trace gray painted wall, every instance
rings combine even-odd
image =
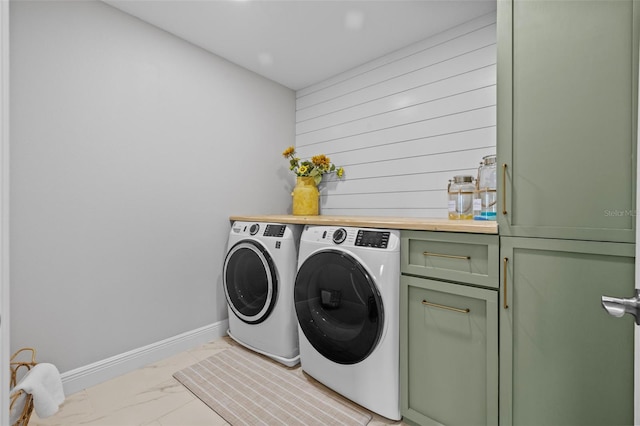
[[[9,2],[0,2],[0,171],[0,303],[0,312],[1,316],[0,327],[0,395],[8,395],[10,378],[9,369],[10,356],[9,315],[9,259],[8,240],[9,224],[8,220],[9,206],[8,173],[9,155],[9,104],[8,100],[9,90]],[[9,424],[9,398],[3,398],[0,402],[0,424]]]
[[[284,213],[289,209],[292,179],[281,156],[282,149],[294,143],[295,93],[97,1],[11,2],[11,165],[10,210],[11,324],[12,352],[23,346],[36,346],[40,360],[55,363],[62,373],[221,320],[228,316],[221,286],[221,269],[231,214]]]

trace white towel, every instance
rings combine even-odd
[[[30,370],[11,391],[11,395],[21,390],[33,396],[34,409],[39,418],[45,418],[55,414],[58,410],[60,405],[65,399],[60,373],[53,364],[43,363],[39,363]],[[11,413],[11,424],[15,423],[20,414],[24,405],[24,397],[22,401],[18,401]]]

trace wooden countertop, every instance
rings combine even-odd
[[[262,215],[248,216],[237,215],[229,217],[231,221],[266,222],[294,224],[325,225],[382,228],[393,229],[457,232],[488,234],[498,234],[498,227],[496,221],[453,220],[438,218],[413,218],[401,217],[345,216],[320,215],[316,216],[274,215]]]

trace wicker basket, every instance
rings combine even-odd
[[[12,388],[16,386],[18,373],[21,368],[26,368],[27,371],[37,364],[35,360],[36,354],[35,349],[31,348],[24,348],[19,350],[11,357],[10,362],[11,373],[10,386]],[[11,396],[10,405],[10,412],[14,409],[15,404],[21,399],[22,395],[25,395],[25,403],[21,413],[18,419],[12,426],[27,426],[33,410],[33,399],[32,395],[23,393],[25,391],[20,391]],[[30,351],[30,360],[24,361],[18,360],[18,358],[25,358],[29,356]]]

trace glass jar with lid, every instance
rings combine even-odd
[[[476,186],[475,187],[473,176],[469,175],[458,175],[449,181],[448,190],[448,219],[463,220],[473,219],[473,203]]]
[[[497,208],[497,190],[496,167],[496,155],[489,155],[484,157],[478,170],[477,185],[477,194],[474,203],[474,220],[496,220]]]

